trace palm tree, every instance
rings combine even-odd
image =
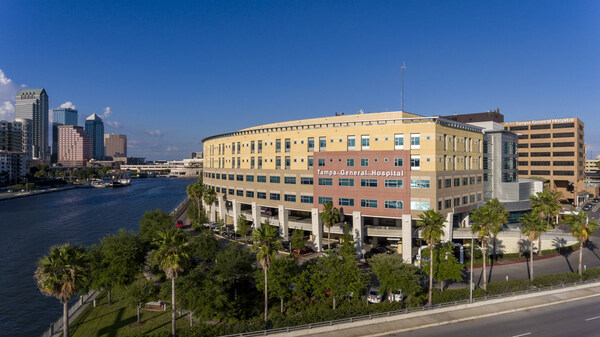
[[[265,281],[265,295],[264,299],[265,303],[264,320],[266,321],[268,317],[268,278],[267,274],[272,260],[274,259],[277,252],[277,248],[281,248],[281,243],[278,239],[278,231],[274,227],[270,226],[268,221],[265,221],[260,228],[255,228],[252,233],[252,240],[253,242],[252,251],[256,252],[256,257],[263,269]]]
[[[211,214],[212,206],[217,198],[216,193],[213,189],[207,188],[206,188],[203,194],[203,198],[204,202],[208,205],[209,209],[208,208],[209,219]]]
[[[203,198],[204,188],[202,181],[202,177],[195,183],[191,184],[187,186],[186,191],[187,194],[189,198],[194,199],[196,200],[199,213],[201,209],[201,205],[200,202]]]
[[[588,216],[584,211],[579,211],[579,213],[575,215],[568,215],[566,221],[569,225],[569,229],[575,238],[576,237],[578,240],[580,245],[579,250],[579,264],[578,271],[579,275],[582,275],[582,257],[583,245],[598,227],[598,223],[592,220],[588,222]]]
[[[504,207],[504,206],[499,203],[498,199],[494,198],[486,202],[484,206],[471,211],[472,225],[472,233],[477,235],[478,240],[483,244],[481,248],[483,255],[483,289],[487,291],[486,253],[487,243],[496,236],[499,230],[500,226],[507,222],[508,213]],[[495,256],[495,248],[493,253]]]
[[[328,249],[330,249],[331,242],[330,239],[331,227],[336,223],[340,221],[341,213],[337,208],[333,207],[333,204],[330,200],[323,205],[323,212],[320,213],[320,216],[325,226],[328,227]]]
[[[51,247],[49,254],[41,258],[38,262],[38,266],[35,272],[35,276],[39,289],[45,295],[57,297],[63,305],[63,325],[64,337],[69,337],[68,328],[68,301],[76,295],[83,288],[89,283],[89,264],[86,250],[79,246],[73,246],[69,244]]]
[[[432,210],[428,210],[418,216],[421,220],[417,221],[417,226],[421,228],[421,235],[426,241],[429,247],[430,258],[429,259],[429,265],[430,269],[429,280],[428,305],[432,305],[433,274],[434,252],[434,245],[439,242],[443,233],[444,224],[445,220],[441,214]]]
[[[544,230],[544,232],[551,227],[550,223],[550,219],[557,214],[557,212],[561,209],[559,201],[562,197],[562,193],[553,189],[546,188],[543,192],[538,192],[537,194],[530,197],[532,209],[537,212],[538,212],[541,218],[546,220],[546,227]],[[541,234],[538,238],[538,247],[539,255],[542,256],[542,247]]]
[[[153,254],[152,259],[165,273],[166,277],[171,280],[171,304],[172,336],[175,336],[175,280],[180,272],[182,272],[189,261],[190,257],[190,246],[188,241],[188,237],[184,232],[177,228],[173,228],[157,233],[158,237],[156,241],[158,248]]]
[[[530,280],[534,280],[533,265],[533,244],[536,239],[545,231],[546,225],[543,220],[539,215],[539,213],[533,210],[524,215],[519,219],[522,225],[521,229],[522,233],[528,237],[530,244]]]

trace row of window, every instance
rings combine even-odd
[[[548,176],[551,174],[551,171],[547,170],[530,170],[532,171],[524,170],[520,170],[518,171],[519,175]],[[575,174],[574,171],[564,170],[553,170],[552,174],[556,176],[572,176]]]
[[[576,162],[572,161],[552,161],[554,162],[546,161],[533,161],[529,162],[525,161],[519,161],[518,164],[520,166],[550,166],[551,164],[555,166],[574,166]]]
[[[468,196],[458,197],[452,199],[445,199],[442,203],[442,200],[438,201],[438,211],[441,211],[443,209],[447,209],[460,206],[462,200],[462,205],[466,205],[470,203],[475,203],[476,197],[478,202],[483,200],[482,199],[482,195],[483,194],[479,193],[477,195],[473,194]]]
[[[403,201],[397,200],[384,200],[384,209],[403,209]],[[378,208],[378,200],[374,199],[360,199],[360,207],[367,208]],[[351,198],[338,198],[338,206],[351,206],[351,207],[355,206],[355,199]],[[324,204],[328,202],[333,202],[332,197],[318,197],[318,204]]]
[[[556,142],[552,143],[530,143],[532,144],[524,143],[520,143],[518,144],[518,148],[540,148],[561,147],[574,147],[576,143],[572,142]]]
[[[444,188],[457,187],[461,186],[461,182],[462,182],[462,186],[472,185],[477,184],[475,183],[480,184],[482,181],[482,176],[479,176],[475,177],[469,177],[457,178],[451,179],[453,178],[438,179],[438,189]]]
[[[515,126],[508,128],[512,131],[536,130],[549,129],[572,128],[576,127],[574,123],[555,123],[557,124],[552,124],[552,126],[549,124],[541,124],[531,125],[531,127],[527,125],[525,126]],[[583,126],[579,125],[580,130],[583,130]]]

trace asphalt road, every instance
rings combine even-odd
[[[511,313],[452,324],[447,324],[435,327],[387,335],[405,337],[471,336],[502,337],[549,336],[600,336],[600,297],[594,297],[581,300]]]

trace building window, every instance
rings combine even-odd
[[[451,204],[452,200],[450,199],[448,199],[444,201],[445,210],[446,209],[451,208],[452,206]]]
[[[339,184],[339,186],[354,186],[354,179],[350,178],[340,178],[338,182]]]
[[[266,183],[266,176],[262,175],[258,175],[257,178],[257,182],[261,182]]]
[[[474,203],[475,201],[475,195],[470,195],[470,203]]]
[[[397,167],[402,167],[403,165],[403,158],[394,158],[394,166]]]
[[[446,179],[445,180],[445,188],[449,188],[452,187],[452,179],[448,178]]]
[[[377,187],[378,184],[377,179],[361,179],[361,187]]]
[[[320,204],[324,204],[328,202],[332,202],[332,198],[330,197],[319,197],[318,199],[318,203]]]
[[[281,151],[281,139],[277,139],[276,142],[276,153],[280,153]]]
[[[354,165],[354,159],[350,158],[348,158],[347,161],[347,166],[349,167],[353,167]]]
[[[377,200],[373,199],[361,199],[361,207],[372,208],[377,208]]]
[[[318,160],[318,166],[320,167],[324,167],[325,165],[325,159],[321,158],[319,159]]]
[[[318,183],[318,185],[323,186],[332,186],[332,178],[319,178]]]
[[[278,193],[270,193],[270,200],[280,200],[280,194]]]
[[[258,143],[258,153],[262,153],[262,140],[259,140]]]
[[[354,151],[355,149],[355,136],[348,136],[347,139],[347,150],[350,151]]]
[[[475,177],[471,177],[469,178],[470,184],[470,185],[474,185],[475,183]]]
[[[281,169],[281,158],[282,157],[278,156],[276,158],[276,169]]]
[[[300,202],[302,203],[306,203],[311,204],[313,203],[313,196],[306,196],[302,195],[300,198]]]
[[[314,152],[314,139],[315,138],[312,137],[308,138],[307,145],[307,151],[310,152]]]
[[[255,142],[253,141],[251,141],[251,152],[249,153],[254,153],[255,149]]]
[[[254,169],[255,167],[255,158],[253,157],[251,157],[251,169]]]
[[[311,177],[301,177],[301,184],[304,185],[313,185],[313,178]]]
[[[284,177],[284,183],[287,184],[296,184],[296,177]]]
[[[361,158],[361,167],[368,167],[369,165],[369,159],[367,158]]]
[[[258,157],[257,161],[258,163],[258,169],[262,169],[262,157]]]
[[[278,176],[270,176],[270,183],[280,183],[280,177]]]
[[[411,155],[411,170],[420,170],[420,155]]]
[[[456,207],[460,205],[460,198],[458,197],[456,198],[454,198],[454,206]]]
[[[252,175],[246,175],[246,181],[249,182],[253,182],[254,180],[254,176]]]
[[[291,202],[296,202],[296,195],[286,194],[284,196],[284,201]]]
[[[236,190],[236,195],[242,197],[243,197],[244,193],[244,191],[242,190]]]
[[[320,137],[319,140],[319,151],[321,152],[325,152],[326,150],[326,137]]]
[[[307,164],[308,168],[309,169],[313,169],[313,156],[308,156]]]
[[[411,149],[420,149],[420,134],[411,134]]]
[[[468,196],[463,196],[462,201],[463,205],[468,204]]]
[[[384,205],[385,208],[388,209],[403,209],[403,203],[402,201],[392,200],[385,200]]]
[[[389,188],[403,188],[403,180],[401,179],[385,179],[384,183],[384,187]]]
[[[403,146],[404,142],[403,143],[404,136],[401,134],[395,134],[394,137],[394,144],[395,150],[403,150]]]
[[[246,191],[246,197],[251,198],[255,197],[254,196],[254,192],[252,191]]]
[[[339,205],[342,206],[354,206],[354,199],[350,198],[339,198]]]
[[[230,195],[234,195],[235,192],[234,189],[228,189],[228,194]]]
[[[430,209],[430,202],[428,201],[411,201],[411,210],[421,210],[425,211]]]
[[[362,135],[361,138],[361,150],[369,150],[370,146],[370,140],[368,135]]]
[[[425,180],[411,179],[411,188],[420,189],[429,189],[430,187],[430,180]]]
[[[257,192],[257,198],[260,199],[266,199],[266,192]]]
[[[229,174],[228,176],[228,180],[233,181],[234,179],[234,174]]]
[[[456,187],[460,186],[460,178],[454,178],[454,187]]]
[[[289,156],[286,156],[285,159],[285,169],[288,170],[290,169],[291,165],[291,160]]]
[[[237,181],[244,181],[244,176],[242,175],[237,175],[236,178]]]

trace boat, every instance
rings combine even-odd
[[[102,180],[98,181],[94,181],[91,185],[96,188],[107,188],[105,187],[115,188],[129,186],[131,182],[131,180],[128,172],[119,172],[108,175],[105,175]]]

